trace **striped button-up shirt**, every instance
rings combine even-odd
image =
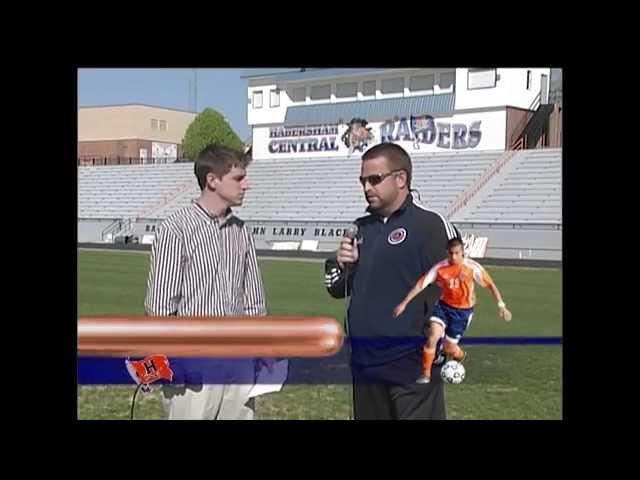
[[[189,316],[246,316],[266,315],[264,289],[257,261],[253,237],[244,223],[229,210],[224,218],[213,218],[195,201],[191,206],[179,210],[166,219],[159,228],[152,247],[145,305],[146,315],[161,316],[168,315]]]

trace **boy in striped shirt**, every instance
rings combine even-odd
[[[499,316],[509,322],[513,316],[507,308],[496,285],[483,267],[477,262],[469,258],[465,258],[463,242],[458,238],[453,238],[447,242],[448,258],[436,264],[429,272],[422,276],[400,304],[395,307],[393,314],[395,318],[401,315],[411,300],[430,284],[435,283],[442,288],[442,295],[435,305],[431,316],[427,341],[423,349],[423,375],[415,381],[419,383],[429,383],[438,340],[444,336],[444,351],[447,357],[462,362],[467,355],[458,344],[471,321],[476,300],[474,288],[474,281],[485,288],[489,288],[497,302]]]

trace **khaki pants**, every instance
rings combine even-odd
[[[205,367],[210,374],[215,371],[216,375],[210,377],[221,381],[209,384],[203,383],[183,385],[163,385],[163,392],[164,401],[169,420],[251,420],[254,416],[254,399],[249,399],[248,395],[253,385],[256,365],[253,359],[239,360],[214,360],[208,363]],[[184,368],[196,374],[190,377],[194,381],[198,376],[198,366],[188,366],[183,362]]]
[[[239,384],[223,384],[221,385],[208,385],[188,386],[188,388],[169,385],[163,386],[163,399],[169,420],[251,420],[254,416],[254,399],[248,399],[248,393],[253,385]]]

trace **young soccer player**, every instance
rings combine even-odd
[[[435,283],[442,288],[442,295],[435,305],[431,316],[427,341],[423,349],[423,375],[415,381],[419,383],[429,383],[438,340],[444,336],[444,351],[448,358],[461,362],[465,359],[466,353],[459,347],[458,343],[471,321],[475,303],[474,280],[483,287],[490,289],[498,304],[499,316],[509,322],[513,316],[507,308],[496,285],[482,266],[477,262],[464,256],[463,242],[458,238],[453,238],[447,243],[448,258],[436,264],[427,274],[423,275],[401,303],[394,308],[394,319],[401,315],[411,300],[430,284]]]

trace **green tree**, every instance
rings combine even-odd
[[[243,151],[243,144],[238,136],[220,113],[210,108],[205,108],[192,122],[187,129],[183,141],[183,152],[186,158],[194,162],[197,156],[207,145],[214,144]]]

